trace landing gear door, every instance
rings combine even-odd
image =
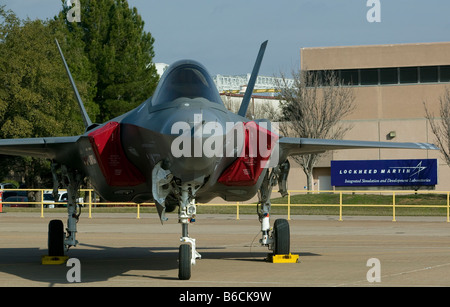
[[[287,160],[281,164],[279,170],[280,171],[278,180],[279,192],[282,196],[282,197],[286,197],[284,196],[288,195],[287,190],[287,180],[290,168],[290,164],[288,160]]]

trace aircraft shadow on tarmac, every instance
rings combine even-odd
[[[118,276],[129,277],[144,277],[152,279],[179,280],[177,275],[170,276],[163,271],[178,270],[178,247],[109,247],[85,244],[80,244],[75,248],[71,249],[68,254],[69,258],[76,258],[80,260],[81,268],[81,283],[105,281]],[[47,284],[51,286],[61,284],[69,284],[66,276],[71,267],[64,265],[41,265],[41,256],[46,254],[47,250],[36,248],[1,248],[0,253],[0,274],[5,273],[35,282]],[[268,252],[238,252],[228,251],[224,248],[198,247],[203,259],[219,259],[233,261],[265,261]],[[300,256],[318,256],[318,254],[308,253],[300,253]]]

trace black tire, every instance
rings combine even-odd
[[[192,250],[190,245],[188,244],[181,244],[179,248],[179,260],[178,258],[179,266],[179,271],[178,276],[180,280],[189,280],[191,276],[191,260]]]
[[[63,222],[60,220],[51,220],[49,224],[48,233],[48,252],[49,256],[64,256],[64,231]]]
[[[290,233],[289,224],[287,220],[283,219],[277,219],[274,224],[273,233],[274,244],[273,247],[273,251],[275,255],[286,255],[290,253]]]

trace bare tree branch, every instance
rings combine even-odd
[[[279,111],[269,99],[257,98],[257,101],[252,101],[247,114],[247,118],[252,119],[267,119],[271,121],[278,121],[280,116]],[[226,108],[232,112],[237,113],[240,107],[242,97],[236,97],[234,100],[233,97],[228,95],[223,95],[222,100]]]
[[[351,113],[355,108],[353,91],[351,87],[342,85],[334,74],[328,73],[321,76],[315,73],[308,71],[294,72],[292,74],[294,81],[294,85],[289,87],[285,76],[281,74],[281,81],[277,84],[277,88],[280,92],[280,102],[282,110],[282,123],[280,123],[280,132],[286,136],[305,138],[341,139],[351,127],[342,123],[342,119]],[[312,179],[313,169],[321,156],[320,154],[310,154],[306,155],[294,156],[293,159],[301,166],[307,177],[307,186],[308,190],[312,190]]]
[[[446,87],[445,93],[439,99],[440,103],[439,106],[439,117],[435,117],[434,113],[432,113],[425,102],[423,102],[425,110],[425,116],[429,123],[432,131],[435,136],[443,157],[448,165],[450,166],[450,89]]]

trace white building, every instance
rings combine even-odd
[[[161,77],[164,72],[168,67],[170,65],[163,63],[155,63],[155,67],[159,76]]]
[[[212,77],[220,93],[229,92],[237,93],[241,93],[245,92],[245,90],[251,76],[250,72],[246,75],[242,75],[228,76],[218,74]],[[256,82],[255,87],[256,93],[264,93],[262,92],[270,93],[274,96],[275,89],[277,86],[277,82],[281,82],[281,78],[272,77],[264,76],[258,76]],[[288,84],[291,85],[293,84],[293,80],[288,79]]]

